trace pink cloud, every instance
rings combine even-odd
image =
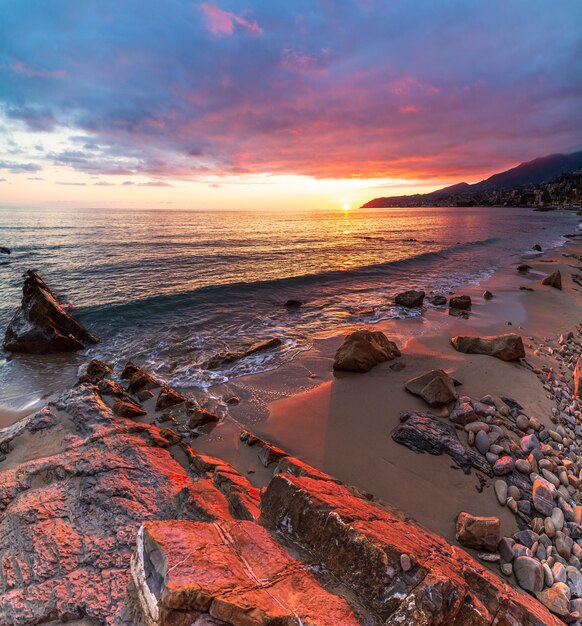
[[[17,60],[10,66],[13,71],[31,77],[54,78],[62,79],[65,75],[65,71],[61,69],[52,71],[42,68],[29,65],[22,61]]]
[[[211,4],[205,3],[199,6],[205,17],[206,28],[215,36],[233,35],[235,28],[235,24],[240,25],[253,35],[259,35],[263,33],[263,30],[255,20],[250,22],[242,17],[230,12],[225,11]]]
[[[280,66],[286,69],[302,73],[325,74],[325,69],[323,61],[318,57],[298,52],[292,49],[284,49],[281,56]],[[326,56],[329,52],[327,49],[322,52]]]

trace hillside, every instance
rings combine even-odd
[[[363,205],[364,208],[396,207],[502,205],[548,207],[580,204],[582,197],[582,151],[570,154],[556,154],[538,158],[492,176],[475,184],[459,183],[430,193],[376,198]]]

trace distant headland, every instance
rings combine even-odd
[[[520,206],[546,208],[579,208],[582,201],[582,151],[569,154],[555,154],[535,159],[524,163],[474,184],[462,182],[430,193],[376,198],[364,204],[363,208],[455,206]]]

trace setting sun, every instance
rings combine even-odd
[[[348,211],[351,207],[352,206],[348,203],[344,203],[343,202],[342,207],[344,211]]]

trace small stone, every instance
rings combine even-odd
[[[551,520],[553,523],[555,529],[561,531],[564,525],[564,515],[561,509],[555,506],[551,515]]]
[[[520,414],[516,419],[516,424],[519,429],[523,431],[526,431],[529,427],[529,420],[526,415]]]
[[[552,574],[555,582],[559,582],[566,583],[567,581],[567,572],[565,566],[561,563],[558,562],[553,565],[552,570]]]
[[[505,506],[507,500],[508,490],[507,483],[503,480],[495,480],[494,486],[494,490],[498,501],[501,506]]]
[[[504,456],[497,461],[493,467],[493,473],[498,476],[502,475],[506,475],[512,472],[514,468],[514,462],[512,457],[508,456]]]
[[[525,436],[521,438],[520,442],[520,446],[523,451],[527,453],[531,452],[536,449],[539,449],[540,445],[538,438],[535,435],[531,434]]]
[[[544,573],[541,564],[534,558],[527,556],[519,556],[514,560],[513,567],[516,579],[520,587],[526,590],[534,593],[542,591],[544,583]]]
[[[540,477],[539,477],[534,480],[532,492],[533,505],[536,511],[547,517],[551,516],[554,506],[554,498],[555,488],[552,484]]]
[[[405,554],[401,554],[400,557],[400,561],[401,567],[404,572],[408,572],[412,567],[411,559],[410,559],[409,555]]]
[[[552,612],[555,614],[563,617],[568,615],[570,606],[569,596],[567,592],[568,587],[563,583],[557,582],[553,586],[541,591],[537,591],[535,594],[538,600]]]
[[[508,488],[508,495],[518,501],[521,497],[521,493],[519,489],[519,488],[514,485],[510,485]]]
[[[511,538],[507,537],[502,537],[497,547],[498,552],[503,560],[507,562],[511,562],[514,558],[514,554],[513,549],[515,545],[515,540]]]
[[[526,474],[530,474],[532,470],[530,463],[527,460],[523,459],[517,459],[515,462],[515,468],[520,472]]]
[[[482,430],[476,433],[475,440],[475,446],[480,453],[484,455],[489,451],[490,445],[490,441],[487,433]]]
[[[500,567],[501,572],[506,576],[511,576],[513,572],[513,568],[512,563],[502,563]]]
[[[458,517],[456,528],[456,539],[464,546],[477,549],[482,549],[491,552],[495,551],[500,539],[500,519],[493,517],[477,517],[465,512],[461,512]]]

